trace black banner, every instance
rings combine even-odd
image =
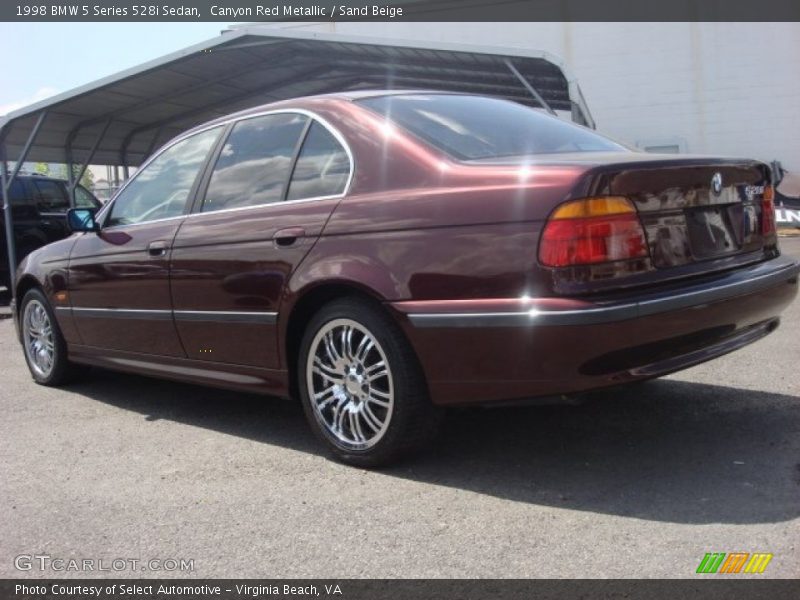
[[[131,22],[182,21],[258,22],[271,21],[514,21],[751,21],[800,21],[800,2],[795,0],[460,0],[150,0],[4,0],[0,5],[0,20],[34,22],[83,22],[122,21]]]
[[[212,599],[297,600],[315,598],[335,600],[500,600],[510,599],[565,600],[576,598],[586,599],[667,600],[734,600],[738,599],[771,600],[795,599],[800,597],[800,583],[796,580],[764,580],[743,576],[714,580],[715,575],[697,575],[698,579],[686,580],[281,580],[188,580],[184,579],[150,580],[71,579],[55,580],[0,580],[0,596],[4,599],[36,600],[181,599]]]

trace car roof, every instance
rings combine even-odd
[[[332,102],[353,101],[367,98],[387,96],[430,95],[461,95],[470,96],[475,94],[428,89],[372,89],[366,90],[346,91],[292,98],[259,105],[229,114],[201,124],[179,135],[175,139],[188,135],[194,132],[220,124],[254,115],[271,110],[292,109],[305,109],[310,108],[310,104],[328,101]]]

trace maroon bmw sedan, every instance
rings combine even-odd
[[[312,428],[337,458],[356,465],[380,465],[420,446],[434,434],[442,407],[572,393],[660,376],[719,356],[760,339],[778,327],[780,313],[797,294],[798,264],[779,255],[768,166],[753,160],[653,155],[633,152],[593,132],[507,100],[451,93],[374,91],[305,98],[263,106],[213,121],[183,134],[158,151],[99,212],[75,209],[68,215],[74,235],[30,254],[17,271],[15,315],[27,363],[36,383],[60,385],[86,364],[215,386],[300,398]]]

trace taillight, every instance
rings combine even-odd
[[[762,198],[762,236],[768,236],[776,234],[776,221],[774,201],[774,190],[772,186],[766,186]]]
[[[542,234],[539,249],[539,260],[544,266],[555,267],[601,263],[647,257],[649,253],[644,232],[632,202],[623,196],[589,198],[567,202],[558,207],[549,218]]]

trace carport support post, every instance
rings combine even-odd
[[[578,104],[574,102],[571,102],[571,117],[573,122],[579,123],[585,126],[589,126]]]
[[[13,171],[7,182],[8,189],[11,185],[19,172],[26,159],[36,137],[47,114],[47,110],[41,112],[16,163]],[[4,191],[9,191],[6,188]]]
[[[73,188],[72,184],[74,179],[73,172],[73,164],[71,156],[71,152],[69,157],[66,162],[67,176],[68,186],[67,186],[69,198],[70,208],[75,208],[75,200],[73,192]]]
[[[7,255],[9,274],[9,291],[13,298],[15,294],[13,281],[16,265],[16,257],[13,230],[12,215],[10,196],[8,192],[10,185],[8,185],[8,171],[6,158],[5,145],[4,141],[0,143],[0,179],[2,183],[4,223],[7,249]]]
[[[523,75],[519,72],[510,59],[506,58],[504,61],[506,65],[512,73],[535,99],[539,102],[540,105],[553,115],[557,117],[557,114],[543,98]]]
[[[70,132],[67,140],[65,153],[67,173],[69,203],[71,208],[75,208],[75,199],[73,191],[74,169],[74,164],[72,148],[72,142],[74,138],[74,132]]]
[[[125,182],[129,177],[128,152],[128,147],[131,141],[133,136],[130,134],[128,134],[123,141],[122,146],[119,157],[120,158],[120,162],[123,168],[123,175]]]
[[[0,142],[0,179],[2,186],[4,202],[3,206],[9,271],[10,291],[12,298],[16,297],[14,285],[14,279],[16,271],[16,254],[10,193],[11,187],[25,160],[47,114],[46,110],[41,112],[16,163],[10,178],[7,172],[7,162],[5,141]]]

